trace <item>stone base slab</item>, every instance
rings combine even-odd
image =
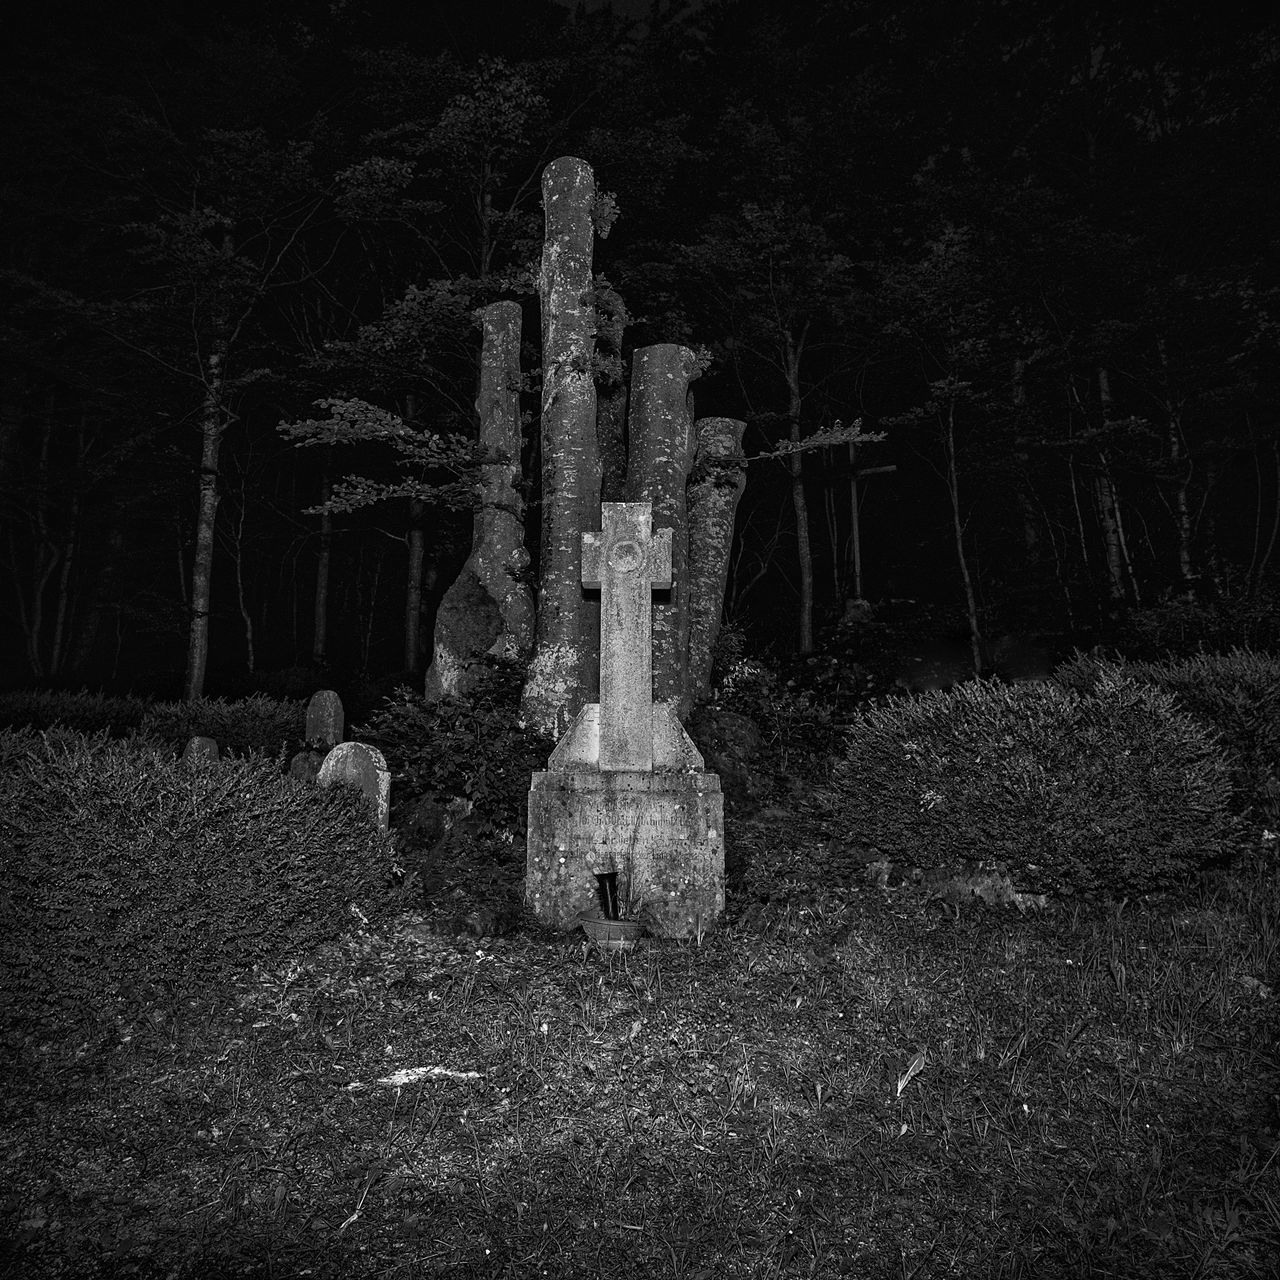
[[[655,936],[687,938],[712,925],[724,914],[725,858],[722,793],[718,776],[705,771],[605,772],[589,769],[534,772],[530,792],[525,896],[528,907],[540,922],[562,930],[577,927],[579,912],[600,909],[598,874],[617,873],[618,903],[642,899],[640,915]]]

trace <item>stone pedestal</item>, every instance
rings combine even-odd
[[[652,770],[600,769],[600,704],[586,705],[549,759],[547,770],[533,774],[530,792],[525,900],[535,917],[551,927],[574,929],[580,912],[600,909],[598,874],[616,873],[619,903],[640,900],[640,915],[655,936],[678,938],[693,936],[714,924],[724,912],[724,866],[723,801],[718,776],[705,770],[703,759],[679,723],[671,703],[652,704]]]

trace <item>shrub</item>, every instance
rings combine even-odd
[[[148,706],[145,700],[133,697],[109,697],[86,689],[77,693],[65,691],[22,690],[0,695],[0,727],[25,727],[40,730],[61,726],[87,734],[108,731],[112,736],[123,737],[138,730]]]
[[[223,761],[213,768],[188,770],[156,742],[87,738],[62,730],[39,735],[27,730],[0,734],[0,833],[12,852],[0,869],[6,929],[0,943],[0,963],[12,1019],[55,1023],[96,1017],[113,1002],[135,1005],[207,994],[253,964],[328,941],[352,922],[348,904],[357,903],[371,919],[393,907],[391,843],[375,830],[364,798],[342,787],[322,792],[279,776],[276,762],[260,757]]]
[[[1237,812],[1274,818],[1280,811],[1280,658],[1238,648],[1224,654],[1201,654],[1171,662],[1124,662],[1078,652],[1054,672],[1054,679],[1064,686],[1081,691],[1093,689],[1105,671],[1172,693],[1179,707],[1217,733],[1231,769]]]
[[[772,761],[778,775],[807,774],[820,770],[841,741],[839,708],[832,705],[833,700],[813,686],[813,673],[827,674],[831,664],[816,662],[804,669],[810,680],[796,674],[783,678],[762,661],[742,658],[724,672],[714,700],[716,705],[749,718],[760,730],[761,748],[756,757],[756,772],[763,772],[765,758]]]
[[[190,702],[153,704],[142,718],[141,731],[146,735],[163,741],[173,750],[180,751],[192,736],[207,736],[215,739],[223,752],[243,756],[253,753],[275,754],[285,747],[300,744],[305,730],[305,704],[300,701],[280,701],[259,693],[236,701],[208,698]]]
[[[472,803],[477,820],[473,828],[479,835],[523,830],[531,773],[544,767],[554,743],[520,727],[518,720],[522,671],[514,664],[492,660],[486,673],[465,699],[448,698],[433,702],[408,687],[401,687],[352,735],[381,749],[393,774],[397,810],[403,813],[422,799],[464,798]]]
[[[1233,850],[1238,828],[1229,810],[1230,781],[1226,765],[1204,727],[1178,709],[1170,695],[1105,671],[1087,693],[1051,684],[1010,687],[977,683],[863,712],[849,733],[846,752],[817,798],[818,813],[861,850],[860,855],[931,869],[957,868],[967,861],[992,860],[1005,864],[1020,890],[1052,893],[1139,893],[1174,884]]]
[[[1128,610],[1108,632],[1104,641],[1130,657],[1159,661],[1171,654],[1184,658],[1205,651],[1223,651],[1235,647],[1265,649],[1280,646],[1280,600],[1273,591],[1264,588],[1253,594],[1233,593],[1211,602],[1177,595],[1150,606]]]

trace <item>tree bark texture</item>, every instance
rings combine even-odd
[[[627,464],[626,427],[627,386],[622,364],[622,347],[627,313],[620,307],[603,312],[597,304],[597,440],[601,463],[601,502],[623,501]]]
[[[798,451],[789,455],[788,464],[791,476],[791,496],[796,525],[797,548],[800,588],[799,653],[811,653],[814,648],[813,612],[814,606],[813,562],[809,514],[803,479],[802,453]],[[803,338],[798,343],[788,331],[785,336],[785,368],[788,390],[789,439],[795,445],[800,439],[800,415],[802,405],[799,378],[799,369]]]
[[[803,480],[802,454],[796,451],[787,459],[791,477],[791,497],[796,526],[798,564],[800,576],[799,633],[799,653],[811,653],[814,647],[813,611],[814,599],[813,565],[809,515]],[[794,421],[788,436],[793,443],[799,442],[799,423]]]
[[[1109,463],[1104,450],[1099,449],[1100,472],[1094,478],[1094,495],[1104,542],[1108,597],[1113,609],[1123,606],[1126,596],[1121,541],[1116,496],[1111,479]],[[1104,427],[1112,418],[1113,403],[1108,370],[1100,367],[1097,372],[1102,418]]]
[[[187,702],[202,698],[208,659],[211,576],[217,507],[219,499],[218,486],[220,449],[225,425],[223,406],[224,355],[221,350],[216,350],[207,357],[205,387],[201,418],[202,445],[200,466],[195,547],[191,577],[191,616],[183,697]]]
[[[420,669],[419,664],[423,586],[423,573],[425,557],[425,531],[426,503],[420,499],[412,497],[409,501],[408,524],[406,540],[408,550],[404,626],[403,670],[413,673]]]
[[[592,286],[594,176],[588,163],[571,156],[554,160],[542,174],[546,229],[539,284],[542,319],[543,372],[541,430],[543,467],[540,584],[535,649],[522,697],[522,720],[531,727],[560,737],[579,708],[594,696],[599,636],[599,602],[586,596],[581,583],[581,533],[599,529],[601,468],[596,430],[596,395],[592,370],[595,316],[589,297]]]
[[[312,663],[316,666],[324,665],[327,657],[327,625],[333,527],[332,513],[325,511],[320,514],[319,543],[313,617]],[[331,494],[331,482],[327,470],[321,480],[321,503],[327,502]]]
[[[675,702],[677,715],[684,720],[692,706],[689,685],[689,546],[686,487],[694,456],[693,425],[689,408],[689,384],[697,374],[697,358],[691,350],[672,343],[639,348],[633,355],[629,424],[629,456],[625,493],[627,502],[651,501],[654,529],[672,529],[672,586],[669,593],[655,592],[652,619],[654,700]]]
[[[983,638],[981,634],[974,586],[964,545],[964,523],[961,512],[955,439],[955,404],[953,399],[948,405],[944,429],[944,444],[947,466],[947,480],[951,509],[956,553],[965,597],[974,675],[983,675],[985,666]]]
[[[688,564],[688,688],[691,702],[696,703],[709,696],[714,652],[721,624],[738,503],[745,486],[745,465],[740,460],[745,422],[713,416],[697,422],[694,475],[687,492]]]
[[[486,459],[480,469],[479,504],[475,513],[471,553],[457,580],[445,593],[436,617],[433,662],[426,675],[425,694],[428,699],[463,695],[474,685],[482,669],[478,664],[485,654],[521,660],[527,657],[533,641],[534,611],[532,593],[523,576],[530,560],[524,545],[524,515],[520,484],[521,433],[519,404],[521,313],[519,305],[505,300],[484,308],[479,392],[476,405],[479,422],[479,442]]]

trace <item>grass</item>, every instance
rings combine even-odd
[[[416,915],[379,934],[361,926],[320,952],[243,978],[235,1000],[215,1009],[190,1006],[70,1042],[5,1041],[0,1273],[7,1276],[659,1277],[1272,1276],[1280,1250],[1280,1035],[1280,873],[1273,836],[1250,866],[1175,898],[1061,908],[1026,916],[976,906],[952,915],[914,888],[780,886],[778,899],[691,943],[645,942],[633,953],[604,958],[579,936],[528,933],[466,945],[425,936]],[[742,832],[767,847],[781,831]]]

